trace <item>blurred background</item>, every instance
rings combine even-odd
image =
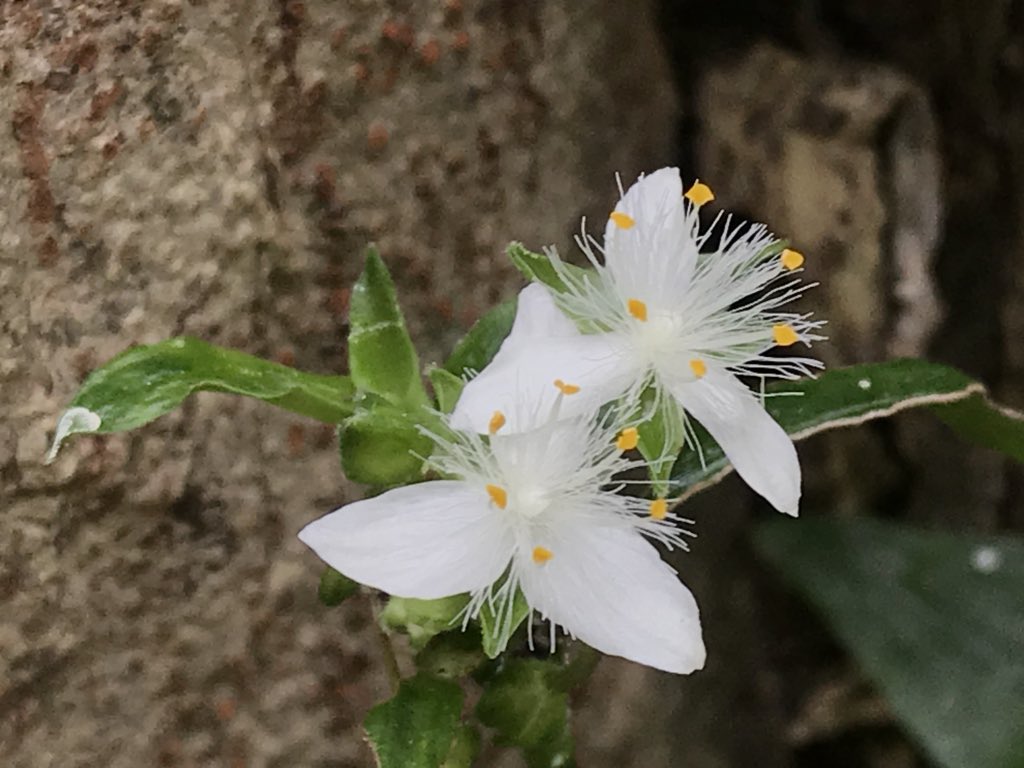
[[[0,474],[0,762],[7,766],[369,766],[359,727],[365,709],[388,693],[365,600],[327,611],[316,602],[320,564],[293,536],[301,525],[360,493],[340,475],[332,430],[252,402],[205,394],[140,432],[74,441],[51,467],[41,465],[57,416],[88,372],[126,346],[186,333],[312,371],[342,371],[347,300],[367,243],[375,240],[393,273],[423,362],[440,361],[480,313],[522,285],[502,249],[512,239],[569,252],[582,215],[601,221],[617,197],[614,179],[672,164],[712,185],[720,206],[766,223],[808,255],[807,276],[822,283],[805,302],[829,322],[830,343],[815,348],[832,366],[914,355],[952,364],[985,381],[1007,405],[1024,406],[1024,6],[1013,0],[654,1],[444,0],[428,1],[228,0],[10,0],[0,3]],[[607,658],[576,701],[580,766],[923,768],[931,765],[827,626],[753,554],[749,532],[775,514],[733,477],[687,505],[700,537],[678,566],[702,606],[710,657],[706,671],[680,679]],[[1024,530],[1024,473],[993,452],[968,447],[925,413],[803,442],[806,518],[871,516],[956,533]],[[494,752],[480,764],[515,766],[517,757]]]

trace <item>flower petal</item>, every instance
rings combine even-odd
[[[792,441],[785,431],[774,421],[754,394],[729,372],[710,365],[705,375],[698,380],[669,386],[672,393],[688,413],[698,420],[718,443],[738,473],[749,486],[767,500],[779,511],[797,517],[801,490],[801,472],[798,457]]]
[[[508,566],[515,540],[506,517],[491,506],[485,488],[459,481],[444,480],[427,482],[395,489],[378,496],[349,504],[307,525],[299,534],[299,538],[330,566],[356,581],[401,597],[433,599],[477,590],[494,583]]]
[[[488,366],[465,386],[451,417],[452,427],[486,433],[496,410],[505,416],[503,433],[512,433],[530,429],[546,419],[559,395],[564,393],[559,408],[559,418],[571,417],[594,410],[623,393],[642,372],[636,371],[627,361],[625,340],[616,334],[582,335],[555,305],[547,289],[535,284],[522,290],[512,331]]]
[[[694,236],[695,216],[688,216],[683,196],[681,179],[677,168],[663,168],[640,179],[630,187],[615,208],[615,212],[626,214],[626,218],[615,216],[609,218],[605,233],[605,261],[617,291],[625,299],[636,299],[657,309],[670,310],[676,308],[682,295],[690,285],[696,265],[698,248]]]
[[[581,515],[572,526],[562,525],[537,531],[534,546],[542,549],[543,558],[533,558],[533,546],[519,556],[516,566],[523,592],[532,608],[597,650],[669,672],[687,674],[703,667],[706,654],[701,634],[699,612],[692,594],[679,580],[673,569],[662,561],[656,549],[631,528],[622,525],[596,526]]]

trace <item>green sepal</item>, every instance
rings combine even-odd
[[[361,405],[357,413],[344,421],[339,428],[339,446],[342,469],[351,481],[385,487],[414,482],[422,478],[424,459],[429,456],[433,448],[433,442],[418,430],[418,421],[430,421],[428,411],[420,410],[417,418],[384,401],[377,401],[365,406]]]
[[[511,330],[516,312],[516,299],[510,299],[496,306],[483,315],[457,344],[443,367],[450,373],[458,377],[476,375],[490,362]]]
[[[427,373],[433,389],[438,411],[449,415],[453,410],[466,383],[464,379],[441,367],[431,367]]]
[[[409,636],[411,645],[417,650],[425,647],[429,640],[436,635],[460,626],[456,620],[468,603],[469,595],[457,595],[435,600],[423,600],[411,598],[391,597],[381,613],[380,622],[385,629],[399,631]]]
[[[530,608],[521,590],[516,589],[508,619],[504,621],[495,613],[494,607],[485,602],[481,607],[478,618],[481,629],[483,651],[487,657],[493,659],[506,650],[509,640],[530,614]]]
[[[349,363],[352,380],[357,388],[383,396],[400,405],[411,407],[428,404],[427,396],[420,376],[418,359],[407,330],[391,278],[375,247],[367,248],[365,267],[352,290],[349,315],[350,326],[348,343]]]

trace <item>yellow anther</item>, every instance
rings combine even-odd
[[[634,219],[626,213],[619,211],[614,211],[609,215],[610,220],[616,224],[620,229],[631,229],[636,223]]]
[[[785,347],[791,346],[799,341],[799,337],[797,333],[790,325],[784,324],[773,325],[773,339],[777,345]]]
[[[506,422],[506,418],[501,411],[494,411],[488,425],[489,434],[493,435],[503,427]]]
[[[617,438],[616,443],[617,448],[621,451],[625,451],[634,449],[638,446],[639,434],[637,428],[633,427],[624,428]]]
[[[499,486],[491,484],[486,485],[486,490],[492,502],[500,509],[505,509],[507,505],[507,493],[505,489]]]
[[[627,309],[630,315],[641,322],[646,322],[647,318],[647,307],[645,303],[638,299],[632,298],[627,301]]]
[[[577,385],[567,383],[560,379],[556,379],[553,383],[556,388],[564,395],[568,396],[578,393],[581,388]]]
[[[656,520],[663,520],[666,518],[668,510],[668,504],[666,499],[662,498],[659,498],[654,500],[650,503],[649,512],[650,517]]]
[[[535,546],[532,552],[532,558],[535,563],[539,564],[543,564],[552,559],[555,554],[550,550],[541,546]]]
[[[715,197],[709,186],[697,180],[690,189],[683,195],[694,204],[699,207],[715,199]]]
[[[792,271],[797,269],[804,264],[805,258],[803,254],[797,251],[786,248],[782,252],[780,258],[781,263],[785,269]]]
[[[703,360],[696,358],[689,360],[689,365],[695,377],[699,379],[705,376],[707,372],[707,365]]]

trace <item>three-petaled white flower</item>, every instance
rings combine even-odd
[[[796,275],[804,259],[798,252],[776,248],[777,240],[761,225],[732,226],[728,217],[714,245],[708,241],[716,226],[701,231],[698,208],[713,197],[707,186],[697,182],[684,196],[678,169],[666,168],[640,179],[623,195],[607,223],[603,246],[585,236],[576,239],[595,269],[584,273],[563,264],[552,249],[547,256],[567,289],[553,297],[543,286],[531,285],[521,293],[514,327],[493,361],[465,387],[453,415],[453,426],[484,432],[493,410],[526,400],[542,408],[557,397],[565,397],[562,415],[591,412],[600,405],[621,399],[632,404],[651,386],[660,405],[672,400],[707,429],[745,481],[783,513],[797,515],[800,495],[800,467],[792,441],[737,376],[794,379],[810,373],[821,364],[809,358],[769,356],[770,349],[820,339],[813,332],[822,323],[779,309],[799,296],[803,289]],[[509,430],[520,430],[521,424],[509,423]]]
[[[620,495],[619,473],[637,465],[623,457],[621,449],[635,443],[635,429],[617,433],[590,414],[567,419],[550,419],[529,431],[505,433],[506,413],[489,413],[489,437],[454,431],[447,437],[426,432],[437,445],[429,464],[447,478],[403,487],[345,506],[308,525],[298,536],[332,567],[360,582],[397,596],[430,599],[470,592],[466,617],[475,616],[486,603],[500,619],[511,615],[514,596],[520,589],[531,609],[556,624],[598,650],[678,674],[702,668],[705,658],[698,611],[693,596],[646,538],[683,548],[682,531],[664,499],[648,500]],[[530,405],[519,421],[536,422],[537,410]]]

